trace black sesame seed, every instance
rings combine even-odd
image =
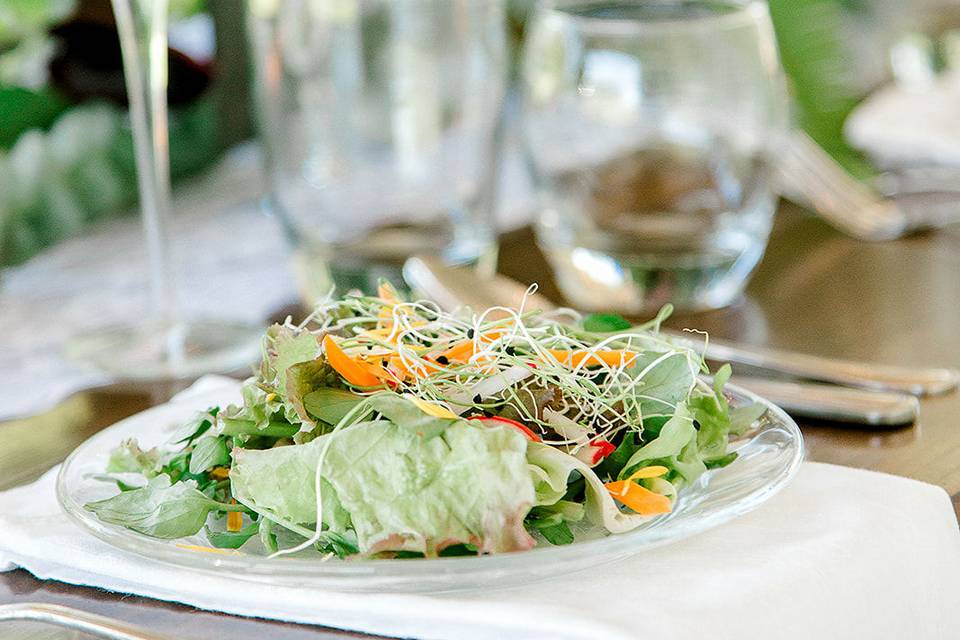
[[[441,355],[436,358],[437,363],[443,365],[448,365],[449,361],[447,357],[443,355]]]
[[[470,328],[467,333],[467,338],[469,339],[473,339],[475,334],[474,329],[472,328]]]
[[[478,394],[473,397],[473,401],[475,404],[479,404],[482,400],[481,396]]]
[[[505,348],[505,353],[510,356],[514,356],[516,353],[515,349],[513,346],[509,346]]]

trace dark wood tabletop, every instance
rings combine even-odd
[[[785,204],[779,212],[767,254],[742,301],[728,309],[670,320],[673,325],[702,328],[717,336],[829,356],[910,365],[960,367],[960,227],[886,243],[869,244],[846,238],[797,208]],[[871,429],[801,421],[810,459],[871,469],[914,478],[944,487],[960,508],[960,393],[922,399],[920,420],[912,426],[894,429]],[[191,639],[222,637],[244,640],[269,636],[294,639],[364,637],[329,629],[238,618],[132,596],[126,596],[36,579],[22,570],[0,575],[0,602],[43,602],[63,604],[121,619],[176,638]],[[132,389],[84,393],[48,415],[0,425],[9,446],[0,452],[0,489],[27,481],[61,459],[92,432],[167,398],[173,388]],[[540,282],[544,293],[558,297],[529,229],[504,236],[500,264],[501,271],[519,280]],[[1,637],[40,638],[39,627],[20,626],[15,636],[11,627]]]

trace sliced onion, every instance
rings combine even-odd
[[[515,365],[493,376],[483,379],[467,391],[455,394],[450,394],[449,401],[458,415],[466,411],[473,398],[477,396],[484,398],[490,397],[503,391],[530,376],[533,372],[531,368]]]
[[[543,413],[544,421],[548,423],[554,430],[558,434],[564,438],[578,445],[585,445],[589,444],[591,438],[591,434],[590,430],[560,413],[548,408],[544,408]]]

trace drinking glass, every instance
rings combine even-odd
[[[121,379],[187,379],[212,371],[231,372],[252,363],[257,355],[261,328],[217,319],[189,320],[183,317],[178,303],[169,245],[170,191],[167,107],[166,99],[168,54],[167,43],[168,0],[111,0],[120,41],[133,136],[140,202],[149,265],[152,311],[140,324],[111,326],[96,332],[76,337],[66,348],[71,355]]]
[[[785,121],[785,89],[766,3],[754,1],[647,0],[595,2],[556,0],[541,5],[531,20],[523,60],[524,109],[523,123],[527,152],[541,202],[536,230],[538,241],[552,266],[562,291],[573,305],[587,309],[617,309],[630,313],[647,312],[668,302],[683,310],[721,308],[736,299],[763,254],[775,206],[770,157]]]
[[[381,276],[403,286],[401,271],[405,259],[414,254],[440,256],[449,264],[474,266],[484,274],[495,267],[496,246],[492,223],[501,110],[508,71],[503,0],[353,0],[349,2],[249,1],[248,24],[254,55],[257,104],[274,208],[293,240],[296,266],[307,299],[325,295],[332,289],[374,291]]]

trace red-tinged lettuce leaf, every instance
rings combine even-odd
[[[331,526],[328,501],[347,511],[361,554],[369,555],[385,551],[409,551],[434,556],[446,547],[464,543],[473,545],[481,552],[502,552],[529,548],[535,543],[523,526],[523,520],[535,501],[533,483],[526,459],[526,438],[510,429],[478,428],[463,421],[447,421],[446,430],[430,439],[386,421],[363,422],[302,445],[258,451],[236,451],[231,476],[236,499],[254,509],[267,509],[276,515],[305,525],[316,520],[315,470],[323,447],[328,445],[322,467],[324,523]]]

